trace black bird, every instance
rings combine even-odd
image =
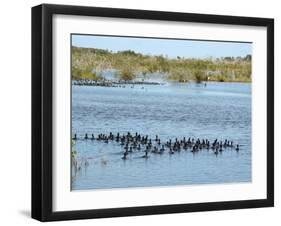
[[[169,154],[174,154],[174,152],[170,146],[170,149]]]
[[[218,149],[216,147],[216,150],[214,152],[215,155],[218,155]]]
[[[125,160],[127,159],[128,152],[126,150],[123,155],[122,159]]]
[[[146,154],[141,157],[143,158],[148,158],[149,157],[148,154],[148,150],[146,148],[145,153]]]

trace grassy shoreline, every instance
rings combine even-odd
[[[159,56],[144,55],[130,50],[118,52],[112,52],[107,50],[91,48],[82,48],[72,46],[72,80],[77,80],[86,79],[96,81],[101,81],[106,80],[103,74],[104,71],[109,70],[114,70],[114,78],[119,81],[133,81],[137,79],[140,79],[144,81],[151,79],[153,73],[159,74],[159,78],[161,78],[161,73],[166,75],[164,79],[167,81],[186,82],[194,81],[198,83],[206,81],[229,82],[240,82],[251,83],[251,54],[244,57],[228,57],[212,59],[199,59],[178,57],[176,58],[169,58],[161,55]]]

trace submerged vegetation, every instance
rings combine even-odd
[[[106,70],[113,70],[116,78],[121,81],[130,81],[140,77],[143,80],[149,79],[152,73],[157,73],[160,78],[162,74],[166,76],[163,78],[171,81],[184,82],[194,81],[198,83],[205,81],[236,82],[251,82],[251,54],[244,57],[228,57],[212,59],[212,58],[206,59],[184,58],[183,57],[171,58],[165,57],[161,55],[159,56],[144,55],[130,50],[117,52],[115,53],[107,50],[91,48],[82,48],[72,46],[72,79],[75,80],[85,79],[99,81],[104,80],[102,72]]]

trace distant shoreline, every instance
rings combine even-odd
[[[136,81],[104,81],[88,80],[83,79],[79,80],[72,80],[73,84],[73,85],[84,86],[101,86],[112,87],[126,85],[164,85],[165,83],[156,82]]]
[[[174,59],[167,58],[161,55],[160,56],[144,55],[130,50],[114,53],[104,49],[72,47],[72,69],[71,74],[73,80],[78,80],[85,79],[95,81],[102,81],[107,80],[108,76],[118,81],[129,81],[142,80],[144,81],[158,79],[165,81],[170,81],[185,82],[194,81],[198,83],[209,81],[226,82],[244,82],[249,83],[251,82],[252,66],[252,55],[247,55],[243,57],[231,57],[200,59],[178,57]]]
[[[77,86],[92,86],[111,87],[122,87],[126,85],[164,85],[168,83],[174,83],[185,84],[189,83],[200,84],[204,85],[210,83],[214,82],[221,83],[250,83],[252,82],[240,81],[222,81],[224,82],[218,81],[204,81],[199,83],[195,81],[181,82],[175,81],[159,82],[139,81],[99,81],[87,79],[81,79],[79,80],[72,80],[72,85]]]

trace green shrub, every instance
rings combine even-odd
[[[193,73],[194,79],[196,83],[201,83],[203,81],[207,81],[207,76],[205,72],[201,70],[197,70],[193,71]]]
[[[81,79],[86,79],[98,81],[103,79],[103,77],[97,74],[90,71],[85,71],[81,73],[80,78]]]

